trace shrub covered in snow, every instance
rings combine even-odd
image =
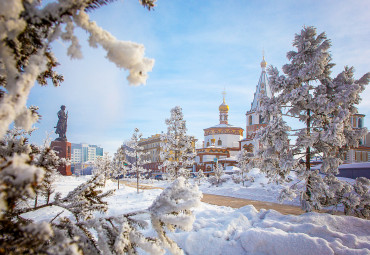
[[[215,166],[214,171],[214,175],[209,177],[208,180],[212,185],[214,185],[218,186],[227,181],[230,177],[224,175],[224,169],[222,165],[218,163]]]
[[[191,208],[199,206],[202,195],[197,186],[191,186],[184,177],[180,177],[174,181],[172,185],[163,191],[159,197],[158,196],[149,209],[151,216],[152,225],[158,234],[159,238],[166,248],[168,248],[172,254],[183,254],[182,250],[178,246],[175,242],[168,237],[165,230],[173,231],[177,228],[187,231],[192,230],[192,225],[195,219],[194,215],[192,213]]]

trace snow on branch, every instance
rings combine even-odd
[[[33,123],[38,120],[38,115],[33,114],[32,109],[26,109],[26,103],[31,89],[37,80],[40,85],[46,85],[49,78],[56,87],[64,78],[54,70],[58,63],[52,52],[51,43],[58,38],[71,42],[67,54],[73,58],[82,58],[78,39],[74,32],[75,25],[79,26],[90,34],[89,42],[93,48],[100,44],[107,52],[107,58],[119,67],[129,71],[128,80],[130,84],[135,85],[145,84],[148,77],[147,73],[152,70],[155,61],[144,57],[145,49],[143,45],[132,42],[120,41],[90,20],[86,10],[92,10],[110,2],[109,0],[65,0],[51,2],[43,6],[40,1],[0,1],[0,8],[0,137],[4,136],[12,122],[25,129],[30,129]],[[149,9],[154,6],[154,0],[140,0],[141,4]],[[65,32],[60,31],[65,24]]]
[[[183,252],[174,241],[171,240],[166,234],[165,228],[172,232],[177,228],[187,231],[191,230],[195,218],[190,209],[200,205],[200,201],[202,197],[202,193],[198,190],[198,186],[191,186],[184,177],[179,177],[173,182],[171,186],[165,189],[156,199],[148,209],[151,214],[151,219],[153,227],[157,232],[160,240],[170,250],[172,254],[183,254]]]
[[[91,34],[89,40],[91,46],[96,47],[99,43],[107,52],[107,58],[112,62],[116,64],[119,68],[123,68],[129,70],[130,74],[127,78],[130,84],[136,85],[145,84],[147,77],[147,72],[151,71],[154,65],[154,60],[143,57],[145,49],[143,45],[131,42],[123,41],[118,40],[108,32],[97,26],[96,22],[91,22],[87,13],[82,10],[74,16],[74,20],[78,26],[79,26]]]

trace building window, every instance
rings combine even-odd
[[[364,127],[363,126],[362,118],[359,118],[358,121],[358,127],[360,128]]]
[[[264,124],[264,117],[263,119],[262,115],[259,115],[259,124]]]
[[[249,117],[249,125],[252,125],[253,121],[252,119],[252,115],[250,116]]]
[[[219,138],[218,142],[218,146],[222,146],[222,142]]]

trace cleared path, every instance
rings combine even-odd
[[[207,194],[203,193],[203,197],[201,201],[205,203],[221,206],[226,206],[234,208],[240,208],[247,205],[253,205],[257,210],[264,209],[268,210],[271,209],[275,210],[283,214],[299,215],[305,212],[299,207],[268,202],[251,200],[247,199],[237,198],[226,196]],[[162,188],[148,185],[140,184],[138,189],[164,189]],[[136,183],[133,183],[124,181],[123,183],[128,186],[136,188]]]

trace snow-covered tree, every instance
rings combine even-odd
[[[224,171],[224,167],[220,164],[218,162],[215,164],[214,171],[214,175],[208,178],[208,181],[213,185],[219,186],[221,184],[227,180],[224,177],[223,179]]]
[[[152,69],[154,61],[144,57],[144,46],[136,43],[120,41],[89,19],[88,13],[112,1],[108,0],[57,0],[42,4],[41,0],[34,0],[22,1],[0,1],[0,139],[3,139],[11,123],[26,130],[30,130],[31,126],[39,117],[36,107],[25,108],[29,93],[36,81],[41,85],[46,85],[49,78],[56,87],[63,81],[63,77],[54,70],[58,63],[52,51],[52,42],[59,38],[70,43],[67,54],[72,58],[78,58],[82,56],[77,38],[74,33],[74,27],[78,26],[90,34],[89,42],[92,47],[102,46],[107,52],[107,58],[121,68],[129,70],[128,80],[130,84],[137,85],[145,83],[148,71]],[[102,208],[104,204],[99,198],[99,193],[96,189],[96,185],[90,189],[93,183],[89,182],[73,192],[82,199],[81,195],[86,194],[85,204],[78,200],[73,201],[56,197],[54,202],[30,208],[27,201],[34,198],[44,180],[47,170],[44,166],[35,166],[34,161],[34,149],[32,145],[27,145],[26,138],[22,137],[0,144],[0,171],[0,241],[1,253],[12,254],[78,254],[82,251],[87,254],[100,254],[102,249],[93,249],[96,243],[91,233],[87,232],[83,224],[63,219],[70,224],[40,223],[35,223],[22,217],[23,213],[56,204],[68,210],[75,208],[74,212],[79,215],[78,211],[87,210],[91,213]],[[141,4],[149,9],[153,7],[155,0],[139,0]],[[76,235],[71,231],[77,227],[80,231],[80,235]],[[70,196],[76,200],[77,196]],[[97,228],[95,233],[101,229]]]
[[[119,67],[129,71],[128,82],[134,85],[145,84],[147,77],[147,72],[152,70],[154,60],[144,57],[144,46],[133,42],[120,41],[108,32],[104,30],[91,20],[88,13],[112,1],[109,0],[73,0],[53,1],[42,5],[40,1],[0,1],[0,92],[1,96],[0,105],[0,137],[4,136],[10,125],[13,121],[18,126],[28,130],[39,117],[34,111],[26,108],[26,103],[29,92],[37,80],[39,84],[46,85],[49,78],[54,86],[58,86],[64,78],[54,70],[58,63],[52,51],[52,43],[59,38],[70,43],[67,53],[71,58],[82,58],[78,39],[74,32],[76,26],[86,31],[89,35],[89,43],[91,47],[101,46],[107,53],[107,59]],[[154,4],[155,0],[140,0],[141,4],[150,9]]]
[[[199,186],[201,182],[205,177],[205,176],[202,169],[200,169],[197,173],[197,177],[196,175],[195,180],[198,184]]]
[[[283,191],[287,196],[291,196],[294,190],[300,192],[302,205],[305,210],[309,211],[315,208],[343,203],[343,194],[350,194],[357,196],[357,200],[366,199],[357,193],[353,193],[353,188],[337,179],[338,169],[350,147],[358,147],[359,139],[366,134],[366,129],[353,129],[351,123],[351,115],[357,113],[356,105],[361,101],[360,94],[369,82],[370,72],[358,80],[354,79],[354,69],[346,66],[343,71],[334,78],[330,76],[332,67],[331,58],[329,51],[331,43],[327,38],[325,33],[317,34],[315,27],[304,27],[300,34],[296,34],[293,44],[297,51],[287,52],[287,57],[290,62],[282,67],[284,74],[280,74],[277,68],[270,66],[268,70],[270,87],[275,97],[263,99],[260,112],[264,118],[269,120],[266,128],[259,130],[256,138],[260,141],[261,147],[257,154],[261,159],[260,166],[267,176],[277,182],[285,180],[292,170],[296,171],[300,181],[304,183],[304,190],[296,190],[297,185],[293,185],[292,189]],[[316,156],[321,156],[323,163],[319,170],[311,170],[311,159]],[[292,129],[285,120],[287,118],[296,118],[302,125]],[[325,175],[320,176],[319,171]]]
[[[249,173],[254,155],[253,153],[249,152],[246,150],[241,150],[237,155],[237,167],[241,170],[237,173],[240,175],[240,180],[244,186],[246,180],[247,182],[248,178],[247,174]]]
[[[136,174],[137,186],[137,193],[139,193],[139,181],[147,171],[143,166],[149,162],[145,159],[148,154],[149,153],[145,152],[143,147],[139,146],[139,142],[142,137],[142,135],[139,130],[138,128],[135,128],[133,135],[131,139],[126,145],[128,147],[125,151],[126,155],[135,159],[134,162],[128,162],[131,168],[131,173],[132,173]]]
[[[94,169],[94,174],[102,174],[104,177],[104,188],[106,184],[106,181],[111,175],[113,171],[113,169],[111,157],[108,152],[105,152],[103,156],[96,159]]]
[[[67,160],[63,158],[59,158],[56,151],[52,150],[49,145],[45,144],[41,149],[40,147],[40,152],[35,159],[35,166],[41,167],[45,170],[45,174],[40,187],[36,193],[35,206],[37,206],[37,202],[38,192],[41,191],[41,195],[45,197],[47,205],[49,203],[51,196],[54,192],[54,181],[60,174],[58,171],[58,167],[63,164],[68,164]]]
[[[125,176],[128,170],[128,166],[125,155],[125,151],[123,146],[119,147],[113,158],[112,165],[112,176],[115,178],[117,178],[118,188],[119,190],[120,184],[120,180],[121,176]]]
[[[180,176],[185,176],[183,177],[188,178],[190,173],[188,168],[194,165],[195,154],[193,149],[194,137],[187,135],[186,121],[184,119],[181,107],[177,106],[171,109],[171,117],[165,121],[167,128],[167,133],[161,135],[161,158],[163,162],[162,166],[168,174],[171,180],[175,179]]]
[[[151,218],[152,224],[164,246],[169,249],[172,254],[183,254],[183,252],[174,241],[169,238],[166,233],[166,230],[173,231],[178,228],[182,230],[188,231],[192,229],[192,225],[196,217],[191,213],[191,208],[199,206],[203,194],[198,190],[198,186],[189,184],[184,177],[179,177],[174,181],[172,185],[164,190],[148,209],[151,214]]]

